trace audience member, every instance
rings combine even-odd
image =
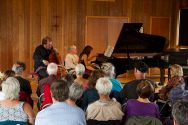
[[[4,76],[3,80],[5,80],[9,77],[15,77],[15,72],[12,70],[6,70],[4,74]]]
[[[88,80],[89,80],[88,85],[88,89],[84,91],[82,98],[77,101],[77,105],[85,111],[87,109],[88,105],[95,101],[99,99],[99,95],[95,87],[96,83],[99,78],[104,77],[104,72],[102,70],[98,69],[94,70],[93,70]]]
[[[17,62],[13,65],[12,69],[15,73],[15,78],[19,81],[20,87],[19,100],[21,101],[28,102],[33,108],[33,101],[31,97],[32,91],[31,86],[29,81],[23,78],[23,72],[26,68],[26,67],[25,63],[21,62],[17,61],[19,62]]]
[[[103,63],[101,67],[101,68],[105,74],[106,77],[109,78],[112,83],[112,90],[110,94],[110,97],[114,97],[117,98],[119,93],[122,89],[123,88],[120,81],[116,79],[115,78],[115,67],[110,63]]]
[[[129,118],[133,116],[147,116],[159,118],[159,109],[157,104],[150,102],[148,98],[154,93],[154,88],[152,84],[153,83],[149,83],[151,82],[147,80],[143,80],[137,85],[137,89],[138,99],[130,99],[123,105],[124,109],[123,108],[124,114],[124,121],[125,121]]]
[[[73,106],[76,106],[76,101],[81,98],[82,94],[83,94],[84,90],[83,86],[75,82],[75,83],[72,84],[69,88],[69,97],[66,101],[67,103]]]
[[[73,71],[78,63],[79,59],[78,55],[77,54],[77,49],[75,45],[73,45],[68,48],[68,52],[65,58],[65,67],[69,73],[70,70],[71,71]]]
[[[187,101],[183,100],[179,100],[181,101],[178,101],[173,105],[172,112],[173,117],[174,121],[174,125],[188,125],[188,101],[186,100]]]
[[[56,77],[58,68],[57,64],[53,63],[49,63],[51,64],[48,64],[47,68],[47,72],[49,76],[45,78],[43,78],[43,79],[39,81],[39,84],[37,90],[37,95],[40,96],[43,92],[44,94],[44,86],[47,84],[51,85],[53,81],[56,81],[57,79],[57,75]]]
[[[85,116],[84,112],[79,108],[75,106],[72,106],[64,102],[67,100],[69,95],[69,89],[67,85],[68,84],[67,81],[61,80],[60,80],[52,83],[51,88],[51,92],[53,103],[51,106],[42,110],[37,114],[36,119],[35,125],[53,125],[51,124],[58,125],[86,125]]]
[[[165,86],[160,90],[159,91],[159,97],[163,100],[168,100],[169,98],[169,92],[170,92],[172,88],[174,88],[179,85],[182,84],[184,84],[185,83],[183,77],[182,78],[183,74],[183,70],[181,66],[177,64],[175,64],[171,66],[170,69],[171,77],[166,86]]]
[[[85,68],[83,64],[77,64],[75,68],[76,78],[74,81],[77,82],[77,83],[82,85],[85,90],[88,88],[88,80],[84,78],[83,77],[83,76],[85,72]]]
[[[146,74],[148,70],[148,65],[146,63],[139,61],[140,62],[136,62],[135,65],[134,72],[135,80],[129,82],[124,85],[123,89],[120,93],[119,96],[118,101],[122,104],[128,100],[129,99],[137,99],[138,97],[138,95],[136,91],[137,85],[144,79],[146,79]],[[149,80],[154,86],[155,86],[155,83],[154,82]]]
[[[109,95],[111,91],[112,87],[112,85],[111,81],[107,78],[103,77],[98,79],[96,84],[96,88],[99,94],[100,98],[99,100],[89,105],[86,111],[86,117],[88,121],[90,119],[100,121],[119,120],[122,120],[123,114],[122,110],[121,109],[121,105],[116,101],[112,99],[110,99]]]
[[[172,104],[172,105],[178,100],[184,99],[188,100],[188,77],[185,77],[184,80],[185,81],[181,83],[175,87],[171,89],[169,94],[169,98]]]
[[[5,99],[1,101],[0,102],[0,121],[4,121],[8,120],[13,121],[18,121],[29,122],[30,124],[34,124],[34,113],[30,105],[27,103],[22,102],[18,100],[19,96],[20,86],[19,82],[16,78],[12,77],[8,77],[2,84],[2,90],[5,95],[4,97]]]

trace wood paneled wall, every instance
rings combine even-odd
[[[5,71],[6,69],[10,69],[13,63],[18,60],[26,62],[27,68],[27,72],[31,72],[33,69],[33,61],[32,57],[35,47],[40,44],[41,40],[44,36],[48,35],[52,37],[54,46],[58,49],[63,58],[64,58],[68,46],[74,44],[78,46],[79,52],[82,50],[85,44],[85,36],[86,16],[115,16],[128,17],[130,22],[142,22],[144,25],[144,32],[149,34],[150,30],[150,17],[152,16],[167,17],[171,18],[170,47],[175,47],[176,31],[178,13],[179,5],[178,0],[114,0],[106,1],[84,0],[1,0],[0,9],[0,71]]]

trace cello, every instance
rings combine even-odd
[[[57,64],[58,65],[58,69],[57,74],[58,78],[60,78],[64,77],[67,73],[67,72],[62,63],[62,60],[60,55],[58,51],[57,53],[57,50],[52,48],[51,52],[49,56],[49,62],[51,63],[52,62]]]

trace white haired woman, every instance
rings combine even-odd
[[[112,99],[110,99],[109,95],[111,91],[112,87],[112,83],[111,82],[108,78],[103,77],[98,79],[96,84],[96,88],[98,92],[100,97],[98,101],[96,101],[88,106],[87,111],[86,109],[86,114],[87,120],[91,120],[90,119],[98,121],[103,121],[118,120],[122,120],[123,114],[120,103]]]
[[[21,102],[18,100],[19,96],[20,87],[19,83],[17,79],[13,77],[8,77],[2,84],[2,91],[5,95],[4,97],[5,99],[1,101],[0,102],[0,121],[8,121],[6,120],[12,121],[29,122],[30,124],[34,124],[34,113],[31,107],[28,103]]]
[[[77,64],[75,68],[76,78],[74,81],[83,86],[83,87],[85,91],[88,87],[88,80],[84,78],[83,77],[84,73],[85,75],[85,66],[83,64],[79,63],[80,64]]]

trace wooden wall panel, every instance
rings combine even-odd
[[[109,1],[77,0],[1,0],[0,9],[0,72],[10,68],[15,61],[18,60],[24,61],[28,67],[26,72],[31,72],[33,69],[33,61],[32,57],[35,47],[41,43],[41,39],[45,36],[48,35],[52,37],[54,45],[60,52],[63,58],[67,51],[67,47],[73,44],[77,45],[79,53],[85,45],[86,16],[91,16],[128,17],[130,22],[142,22],[144,25],[144,33],[150,33],[150,17],[168,17],[172,19],[171,24],[170,37],[171,47],[175,47],[176,33],[179,4],[179,1],[175,0],[119,0]]]

